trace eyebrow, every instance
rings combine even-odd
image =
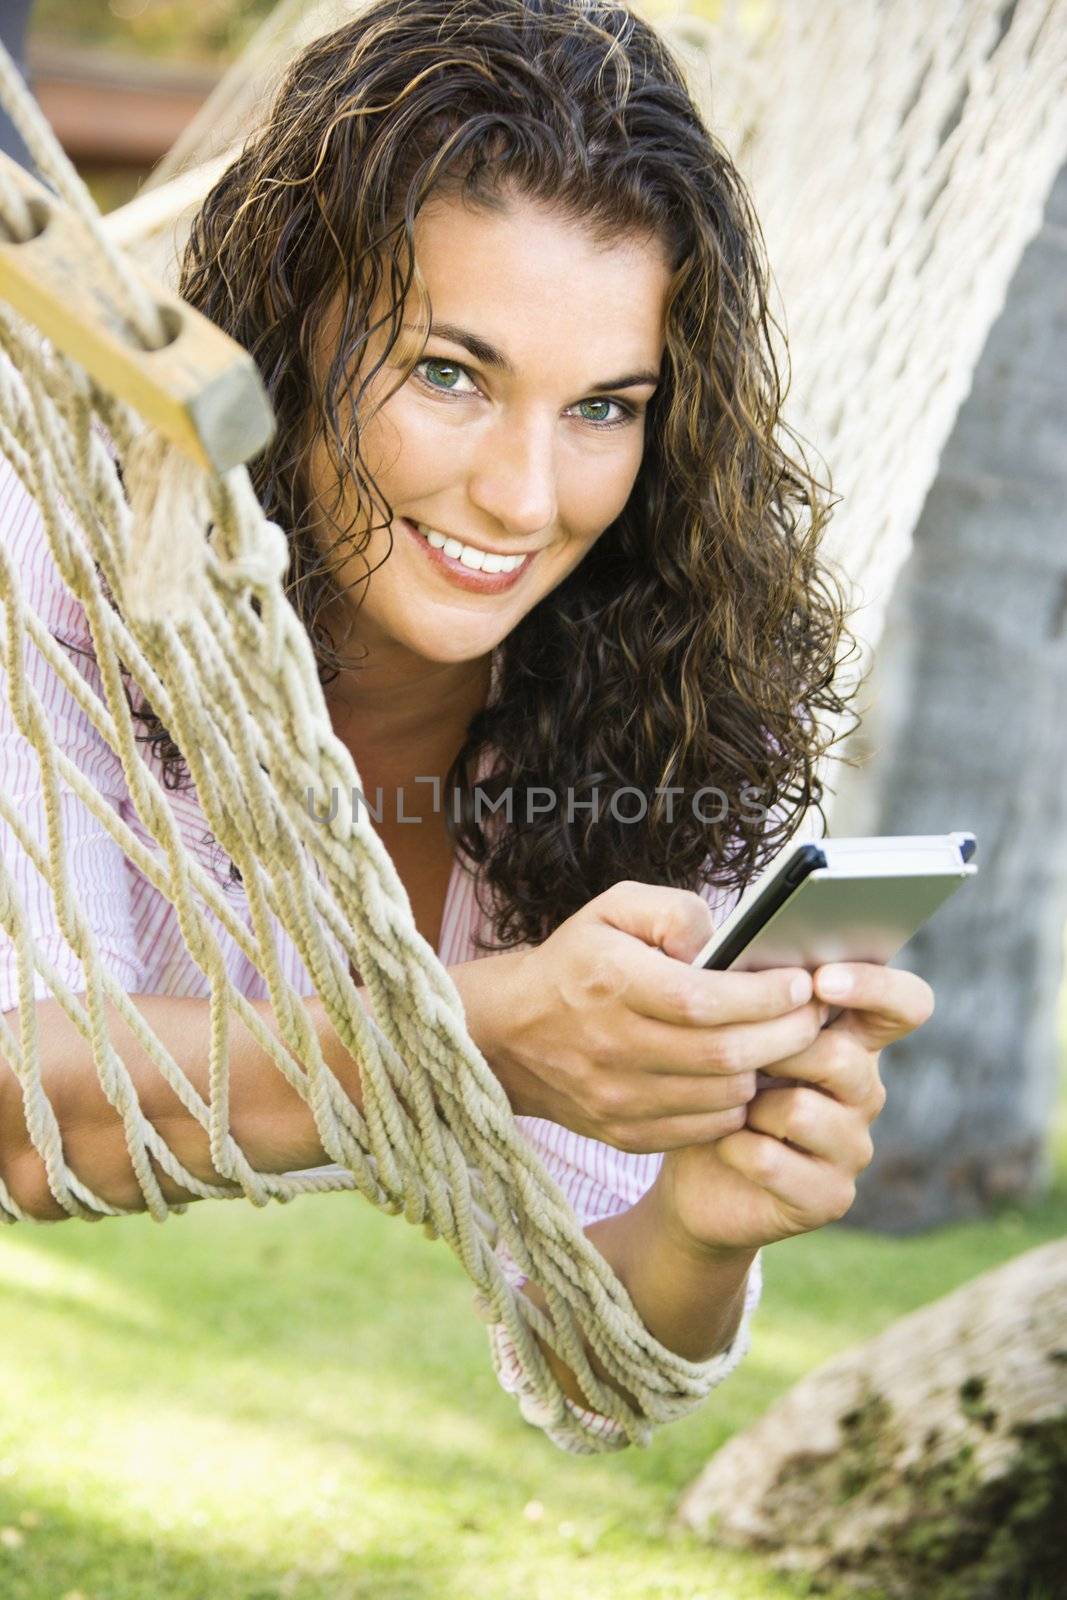
[[[426,338],[435,336],[462,346],[483,365],[513,377],[517,374],[514,365],[504,353],[477,335],[457,325],[444,322],[436,322],[431,325]],[[626,388],[648,384],[657,385],[660,380],[660,373],[651,369],[643,369],[618,377],[601,381],[588,386],[589,393]]]

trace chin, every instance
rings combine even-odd
[[[482,659],[498,645],[503,635],[498,631],[466,634],[462,629],[454,627],[450,630],[426,630],[414,638],[405,637],[402,641],[413,653],[425,661],[440,665],[457,665]]]

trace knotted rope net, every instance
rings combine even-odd
[[[740,166],[763,228],[791,364],[790,423],[831,465],[838,503],[823,548],[852,581],[861,607],[852,624],[863,648],[850,671],[865,672],[880,636],[893,586],[911,550],[913,533],[986,340],[1026,245],[1038,232],[1055,176],[1067,158],[1067,4],[1059,0],[831,0],[812,6],[795,0],[649,0],[662,28],[688,60],[691,93]]]

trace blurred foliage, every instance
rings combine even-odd
[[[274,7],[276,0],[141,0],[36,0],[32,23],[33,33],[72,44],[82,43],[160,58],[201,63],[222,63],[237,55],[258,25]],[[772,0],[741,0],[739,17],[742,27],[763,29],[772,10]],[[680,0],[635,0],[636,9],[655,19],[675,13]],[[721,12],[722,0],[686,0],[685,9],[713,21]]]
[[[81,44],[159,58],[203,64],[223,63],[238,54],[264,17],[273,9],[274,0],[145,0],[36,0],[31,21],[32,35],[73,46]]]

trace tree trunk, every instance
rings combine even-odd
[[[977,833],[979,873],[893,963],[922,972],[936,992],[937,1010],[929,1024],[882,1056],[889,1103],[875,1127],[876,1157],[860,1181],[848,1224],[902,1232],[981,1213],[993,1202],[1031,1196],[1048,1182],[1048,1132],[1057,1082],[1057,1011],[1067,910],[1067,528],[1067,167],[1053,187],[1042,231],[1028,247],[982,357],[918,527],[913,554],[897,588],[865,700],[872,705],[852,751],[877,753],[859,774],[841,770],[830,818],[833,833],[930,833],[969,827]]]
[[[0,4],[0,39],[25,78],[25,41],[33,0],[3,0]],[[0,150],[32,171],[36,171],[32,158],[23,141],[5,111],[0,107]]]
[[[899,1600],[1057,1600],[1063,1596],[1067,1540],[1067,1242],[1056,1241],[1026,1253],[893,1324],[888,1330],[810,1373],[759,1420],[720,1449],[682,1499],[677,1523],[714,1542],[759,1550],[783,1570],[808,1572],[817,1592],[876,1593]]]

